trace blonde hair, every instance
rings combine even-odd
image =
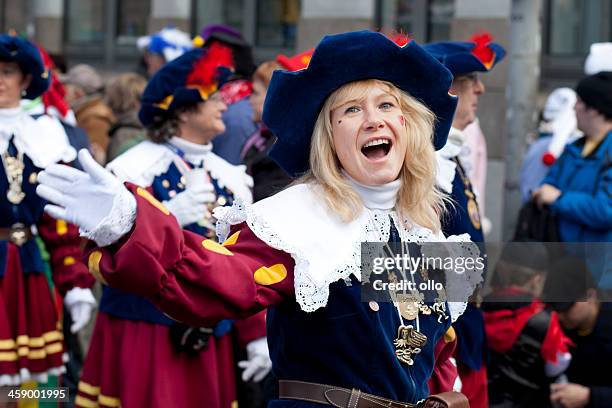
[[[297,183],[315,183],[321,186],[326,204],[346,222],[355,219],[363,209],[363,202],[342,174],[342,168],[335,151],[332,133],[331,112],[346,101],[354,99],[361,100],[375,87],[380,87],[396,99],[405,118],[404,125],[407,142],[406,154],[399,176],[401,183],[395,208],[402,220],[408,219],[437,233],[441,229],[440,218],[444,213],[445,202],[449,199],[435,187],[436,162],[433,141],[433,131],[436,118],[434,114],[423,104],[391,83],[374,79],[370,79],[346,84],[331,94],[324,103],[314,127],[310,153],[310,170]]]
[[[274,70],[284,69],[280,64],[275,61],[267,61],[258,66],[252,77],[252,81],[259,80],[263,83],[266,88],[268,87],[272,77]]]

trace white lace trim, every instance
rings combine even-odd
[[[312,312],[326,305],[329,297],[329,285],[342,279],[346,280],[351,274],[361,281],[361,242],[387,242],[389,238],[390,223],[389,214],[397,227],[402,242],[465,242],[466,253],[472,253],[479,248],[470,241],[469,235],[452,236],[446,239],[440,234],[436,235],[429,229],[415,225],[410,220],[400,223],[396,214],[381,210],[369,210],[372,220],[361,224],[360,235],[351,243],[352,252],[349,256],[334,262],[334,266],[329,273],[323,274],[325,280],[315,279],[309,270],[310,262],[300,249],[281,238],[269,225],[266,221],[254,211],[253,207],[238,200],[230,207],[218,207],[212,212],[217,221],[217,233],[220,243],[227,239],[231,226],[245,222],[257,237],[272,247],[290,254],[295,261],[294,282],[296,300],[302,310]],[[452,271],[447,271],[446,275],[448,299],[467,299],[482,280],[481,272],[476,271],[466,271],[468,279],[459,279],[458,275]],[[465,310],[468,302],[447,302],[453,323]],[[413,225],[409,230],[404,225]],[[463,256],[457,252],[454,256]]]
[[[150,186],[155,178],[167,172],[171,164],[178,156],[166,145],[154,143],[150,141],[143,141],[109,163],[106,168],[111,171],[123,182],[128,181],[137,185],[145,187]],[[240,198],[246,202],[253,202],[250,188],[254,185],[252,179],[246,172],[246,165],[234,166],[212,152],[208,152],[203,159],[204,167],[222,188],[228,188],[233,192],[236,198]]]
[[[119,194],[115,195],[111,210],[108,215],[104,217],[92,231],[87,231],[80,227],[80,235],[96,242],[98,246],[103,247],[115,243],[131,230],[135,223],[137,208],[136,198],[125,188],[121,188]]]

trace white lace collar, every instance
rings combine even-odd
[[[154,178],[167,172],[173,161],[180,159],[175,152],[168,145],[155,143],[148,141],[143,141],[111,161],[106,167],[122,181],[128,181],[140,186],[147,187],[153,183]],[[252,185],[252,179],[246,172],[246,166],[235,166],[227,162],[212,152],[210,145],[198,145],[188,142],[190,146],[186,145],[184,139],[176,146],[174,137],[172,145],[177,147],[185,153],[185,160],[195,165],[201,164],[194,159],[196,153],[202,155],[200,160],[204,159],[203,166],[219,184],[223,188],[227,188],[233,192],[234,196],[248,203],[252,202],[252,194],[250,189]],[[182,147],[188,147],[191,156],[187,157],[188,152]]]
[[[204,162],[206,158],[212,151],[212,147],[213,147],[211,143],[203,144],[199,144],[191,142],[176,136],[170,137],[169,143],[173,146],[181,150],[184,154],[185,160],[192,164],[196,166],[200,166]]]
[[[387,210],[365,210],[352,222],[344,222],[324,204],[319,186],[312,184],[297,184],[273,196],[251,205],[236,201],[232,207],[220,207],[214,210],[214,215],[217,220],[217,233],[220,241],[224,241],[229,234],[230,226],[245,222],[257,237],[272,247],[283,251],[291,255],[295,261],[294,280],[296,301],[304,311],[311,312],[325,306],[329,296],[329,285],[339,280],[348,278],[351,274],[361,281],[361,242],[387,242],[389,238],[390,220],[391,216],[403,242],[433,242],[446,241],[442,233],[434,233],[429,229],[416,225],[408,220],[400,221],[395,213]],[[455,320],[465,309],[465,303],[458,303],[451,310],[451,315]],[[461,289],[461,296],[454,299],[462,298],[465,290],[465,300],[473,292],[474,286]],[[462,236],[449,238],[450,241],[469,241],[469,234],[463,234]],[[409,229],[404,226],[412,225]]]
[[[397,194],[401,186],[401,180],[398,179],[383,185],[375,186],[370,186],[359,183],[347,174],[345,172],[345,176],[354,189],[359,195],[363,202],[365,207],[370,209],[391,210],[395,206],[397,198]]]
[[[0,153],[5,152],[12,136],[17,149],[27,155],[37,167],[44,168],[53,163],[61,161],[70,162],[76,159],[76,150],[71,146],[65,131],[58,119],[43,115],[35,119],[23,111],[21,107],[0,110]]]

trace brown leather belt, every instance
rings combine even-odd
[[[446,408],[469,408],[469,404],[467,399],[463,394],[455,392],[447,392],[431,396],[417,405],[409,403],[404,403],[365,393],[355,389],[349,389],[328,385],[307,382],[287,380],[279,380],[279,398],[305,401],[342,408]]]
[[[25,226],[25,225],[20,223],[16,223],[9,228],[0,228],[0,240],[9,241],[18,246],[22,245],[31,239],[32,239],[33,235],[30,227]]]

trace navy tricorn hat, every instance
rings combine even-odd
[[[276,136],[277,140],[269,155],[290,175],[296,177],[309,170],[309,158],[311,139],[316,120],[327,97],[337,89],[350,82],[369,79],[377,79],[389,82],[424,103],[437,116],[433,144],[437,150],[445,145],[458,98],[448,93],[452,80],[452,74],[433,57],[413,41],[403,46],[398,45],[381,33],[369,31],[358,31],[325,36],[316,48],[307,68],[293,72],[278,70],[274,72],[268,89],[263,112],[263,121]]]
[[[505,57],[506,52],[504,48],[500,45],[491,41],[491,36],[485,32],[484,34],[473,36],[471,42],[460,42],[456,41],[438,42],[424,45],[423,48],[430,53],[452,72],[455,77],[475,72],[488,72],[499,62]]]
[[[49,71],[45,68],[40,54],[37,48],[27,40],[14,36],[4,34],[0,36],[0,61],[7,61],[17,63],[24,75],[31,75],[32,79],[26,91],[25,99],[34,99],[43,94],[49,86],[50,82],[50,76]]]
[[[220,44],[216,44],[206,49],[198,48],[189,51],[165,65],[151,78],[144,91],[141,100],[141,108],[139,114],[139,119],[145,127],[151,126],[157,120],[166,118],[179,107],[206,101],[210,96],[221,88],[224,83],[233,78],[233,57],[230,49]]]

